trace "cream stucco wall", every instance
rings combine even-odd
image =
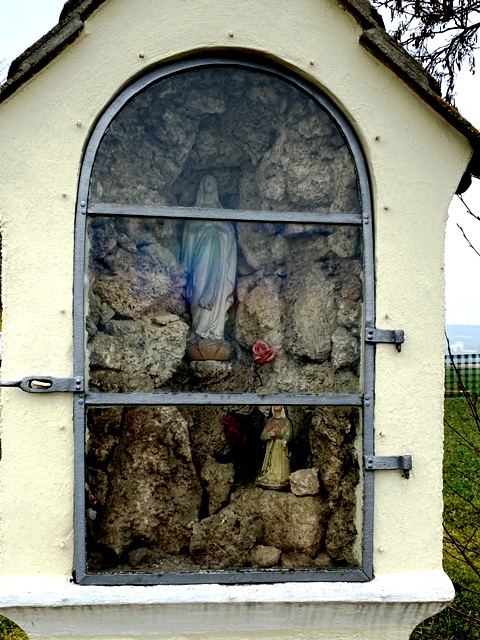
[[[155,0],[108,0],[88,20],[81,36],[48,66],[0,106],[0,213],[3,238],[4,355],[2,379],[16,379],[33,374],[68,376],[72,375],[72,297],[74,212],[78,177],[83,151],[97,119],[113,97],[135,77],[162,61],[175,59],[188,52],[224,49],[255,52],[281,62],[326,91],[350,120],[361,141],[371,174],[374,204],[378,327],[405,329],[406,343],[400,355],[390,344],[377,346],[376,450],[378,454],[413,454],[414,470],[408,482],[396,472],[376,472],[375,541],[375,574],[441,569],[441,477],[443,386],[443,246],[447,208],[471,154],[470,144],[421,101],[407,86],[358,44],[360,29],[353,17],[331,0]],[[73,558],[73,471],[72,398],[67,394],[32,396],[15,389],[2,390],[2,459],[0,469],[0,576],[71,575]]]

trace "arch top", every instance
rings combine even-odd
[[[87,147],[80,184],[80,200],[96,204],[180,206],[193,206],[195,187],[205,174],[213,174],[219,184],[222,206],[226,209],[360,214],[368,200],[368,180],[362,153],[356,137],[346,118],[327,96],[304,79],[276,64],[223,55],[189,58],[162,66],[137,79],[116,97],[100,118]]]

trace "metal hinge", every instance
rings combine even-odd
[[[375,344],[380,343],[390,343],[395,344],[398,352],[401,352],[401,346],[405,340],[404,330],[399,330],[379,329],[372,327],[366,327],[366,342]]]
[[[403,476],[408,480],[412,466],[412,455],[392,456],[375,456],[371,455],[369,456],[365,456],[365,468],[367,471],[386,470],[396,470],[398,469],[403,471]]]
[[[59,378],[48,376],[27,376],[18,381],[0,381],[0,387],[8,387],[19,388],[24,391],[30,393],[48,393],[59,392],[84,393],[84,378],[79,376],[74,378]]]

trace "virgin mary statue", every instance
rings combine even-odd
[[[223,341],[226,315],[233,302],[237,260],[237,248],[234,228],[231,222],[223,221],[203,221],[191,220],[186,223],[183,236],[181,262],[186,271],[185,295],[190,304],[190,309],[192,320],[192,331],[202,339]],[[201,181],[198,191],[195,206],[201,208],[222,208],[218,195],[217,183],[213,176],[207,174]]]

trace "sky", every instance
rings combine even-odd
[[[457,225],[460,224],[473,245],[480,251],[480,221],[475,220],[465,211],[463,206],[455,196],[450,209],[446,235],[445,275],[446,279],[446,314],[447,324],[480,324],[480,257],[468,245]],[[8,63],[37,40],[57,23],[64,1],[60,0],[0,0],[0,62],[5,59]],[[459,75],[456,86],[456,105],[460,112],[475,126],[480,129],[480,75],[472,75],[466,70]],[[470,207],[480,216],[480,181],[474,179],[474,183],[464,196]]]

